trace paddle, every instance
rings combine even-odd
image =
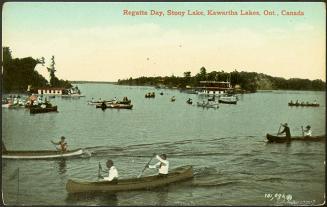
[[[279,135],[282,124],[280,124],[277,134],[278,135]]]
[[[304,138],[304,133],[303,126],[301,126],[302,131],[302,135]]]
[[[151,158],[145,166],[141,172],[138,176],[137,178],[140,178],[145,170],[148,166],[152,160],[155,154],[156,153],[154,153]]]
[[[98,168],[98,179],[103,178],[102,174],[101,176],[102,167],[99,161]]]

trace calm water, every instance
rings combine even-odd
[[[83,148],[91,153],[91,157],[86,157],[63,160],[2,160],[2,183],[3,199],[6,204],[45,205],[240,205],[259,205],[320,204],[324,202],[325,188],[325,144],[321,142],[293,142],[289,144],[267,144],[265,137],[265,133],[277,133],[280,123],[289,122],[292,135],[301,135],[301,125],[311,124],[314,135],[325,134],[325,92],[278,91],[240,95],[240,100],[237,105],[220,105],[220,109],[205,109],[185,103],[188,97],[192,98],[194,102],[198,100],[197,95],[180,93],[176,90],[159,90],[148,87],[119,86],[107,84],[80,84],[78,86],[86,97],[70,99],[57,97],[50,100],[58,106],[59,113],[51,113],[30,115],[28,109],[2,109],[2,137],[8,150],[32,150],[55,149],[49,140],[58,140],[61,135],[66,136],[70,149]],[[98,161],[104,166],[107,159],[113,159],[121,178],[134,177],[138,175],[154,152],[167,154],[172,168],[190,164],[194,166],[194,179],[158,189],[147,191],[120,192],[114,195],[106,195],[102,194],[77,196],[68,195],[65,185],[69,178],[97,180]],[[116,96],[119,100],[128,95],[134,106],[132,110],[98,109],[86,102],[92,98],[110,99]],[[287,102],[296,99],[312,102],[315,98],[321,106],[317,108],[288,107]],[[144,93],[155,91],[157,96],[153,99],[144,99]],[[17,178],[9,179],[17,168],[19,168],[19,192]],[[289,204],[284,198],[278,199],[275,194],[292,197]],[[156,173],[151,169],[146,169],[145,174]],[[176,102],[169,102],[172,95],[176,96]],[[163,96],[158,95],[160,91],[164,92]]]

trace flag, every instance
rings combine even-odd
[[[17,168],[12,174],[9,178],[9,180],[13,180],[17,178],[18,178],[19,172],[19,168]]]

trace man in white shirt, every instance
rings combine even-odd
[[[304,132],[304,136],[307,137],[307,136],[311,137],[312,135],[311,127],[309,124],[307,127],[306,125],[306,130],[302,131]]]
[[[166,154],[161,154],[163,155],[156,155],[156,159],[157,159],[160,161],[154,165],[148,165],[148,167],[153,169],[154,168],[158,168],[158,170],[159,174],[157,175],[164,177],[168,175],[169,165],[169,160],[168,162]]]
[[[118,172],[115,166],[113,166],[113,161],[109,159],[106,163],[107,168],[109,169],[108,176],[109,177],[103,177],[103,180],[117,182],[118,178]]]

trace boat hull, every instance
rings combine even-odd
[[[73,150],[65,152],[51,150],[33,151],[10,151],[2,152],[2,158],[7,159],[52,159],[59,158],[72,157],[79,156],[83,154],[83,150],[81,149],[75,149],[77,150]]]
[[[269,142],[275,142],[280,143],[292,141],[325,141],[325,135],[318,136],[314,136],[308,137],[310,136],[303,137],[299,136],[291,137],[291,139],[287,139],[285,136],[281,137],[282,136],[276,136],[268,134],[267,133],[266,137]]]
[[[313,103],[309,104],[305,104],[297,103],[299,104],[293,103],[288,103],[288,106],[293,106],[300,107],[298,106],[305,107],[319,107],[319,104],[315,104]]]
[[[122,109],[132,109],[133,105],[131,104],[108,104],[102,105],[104,104],[100,104],[96,105],[96,108],[106,109],[107,108]]]
[[[102,192],[113,192],[126,191],[148,189],[154,188],[162,186],[192,178],[193,176],[193,171],[192,166],[183,166],[170,171],[167,177],[160,177],[156,175],[147,177],[135,178],[120,180],[119,179],[117,183],[113,183],[109,181],[99,181],[95,182],[83,181],[74,181],[69,179],[66,185],[66,189],[69,193]]]
[[[53,107],[44,108],[38,107],[30,107],[30,112],[31,114],[42,113],[53,112],[57,112],[57,106],[53,106]]]
[[[223,100],[219,100],[219,103],[228,104],[237,104],[237,101],[231,101]]]
[[[199,107],[208,108],[215,108],[215,109],[219,108],[219,104],[217,103],[203,103],[197,102],[197,106]]]

